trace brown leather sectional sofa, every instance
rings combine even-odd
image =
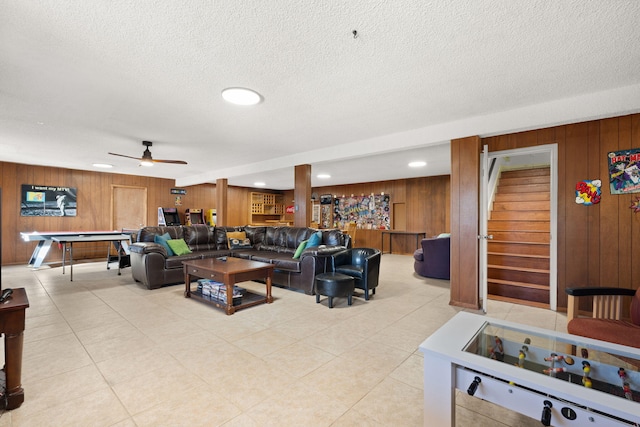
[[[133,279],[144,284],[150,290],[166,285],[184,283],[182,261],[213,257],[230,256],[275,264],[273,285],[302,291],[309,295],[313,295],[313,282],[316,275],[326,271],[330,263],[328,256],[351,246],[351,238],[337,229],[321,230],[322,238],[319,245],[305,249],[299,258],[294,260],[293,256],[301,242],[308,239],[319,230],[313,228],[280,226],[276,227],[251,226],[237,227],[214,227],[200,224],[189,226],[168,226],[146,227],[139,230],[136,243],[131,245],[131,269]],[[168,232],[172,239],[184,239],[192,253],[183,255],[168,256],[165,248],[154,241],[156,235],[163,235]],[[237,249],[229,249],[227,232],[244,231],[252,247]]]

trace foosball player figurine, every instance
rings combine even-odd
[[[520,349],[519,351],[518,362],[518,366],[521,368],[523,368],[526,357],[525,351],[524,349]]]
[[[490,350],[490,354],[491,354],[490,358],[495,360],[502,361],[504,360],[504,352],[502,340],[497,336],[495,336],[494,339],[494,344],[492,348]]]
[[[556,374],[560,372],[566,372],[566,368],[562,367],[554,367],[546,369],[545,370],[544,368],[543,373],[547,374],[552,377],[556,377]]]
[[[629,383],[627,380],[627,375],[625,369],[621,367],[618,371],[618,374],[622,381],[622,387],[625,398],[629,400],[633,400],[632,393]]]
[[[582,381],[583,385],[587,388],[592,388],[592,382],[589,376],[591,370],[590,363],[586,361],[582,361],[584,375]]]
[[[629,400],[633,400],[632,393],[629,383],[625,381],[623,384],[623,390],[625,398]]]
[[[618,374],[623,383],[626,381],[627,375],[625,369],[622,367],[620,367],[618,371]]]

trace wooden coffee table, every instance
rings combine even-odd
[[[272,303],[273,299],[271,294],[272,280],[274,266],[271,264],[229,257],[219,259],[215,258],[183,261],[183,269],[185,277],[185,298],[194,298],[225,309],[227,315],[233,314],[236,310],[264,303]],[[191,290],[192,277],[214,280],[226,284],[226,296],[232,296],[234,284],[254,280],[266,280],[266,296],[255,293],[248,290],[243,294],[241,304],[233,305],[233,297],[228,297],[226,303],[205,296],[200,292]]]

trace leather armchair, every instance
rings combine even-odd
[[[332,255],[331,260],[331,266],[333,271],[354,277],[354,281],[355,287],[364,290],[365,301],[369,299],[369,291],[375,295],[375,289],[378,285],[381,256],[381,251],[371,248],[353,248],[338,252]]]
[[[568,294],[567,329],[570,334],[611,342],[632,347],[640,348],[640,289],[636,290],[621,288],[599,287],[583,287],[581,288],[567,288],[566,293]],[[578,301],[579,297],[593,297],[592,318],[578,317]],[[631,321],[622,320],[622,301],[623,297],[632,297],[630,312]]]

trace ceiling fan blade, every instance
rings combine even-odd
[[[131,156],[115,153],[113,153],[109,152],[108,154],[116,156],[124,157],[133,159],[138,160],[143,160],[140,158]]]
[[[181,164],[185,165],[188,164],[186,161],[178,160],[162,160],[152,159],[152,162],[159,163]]]

